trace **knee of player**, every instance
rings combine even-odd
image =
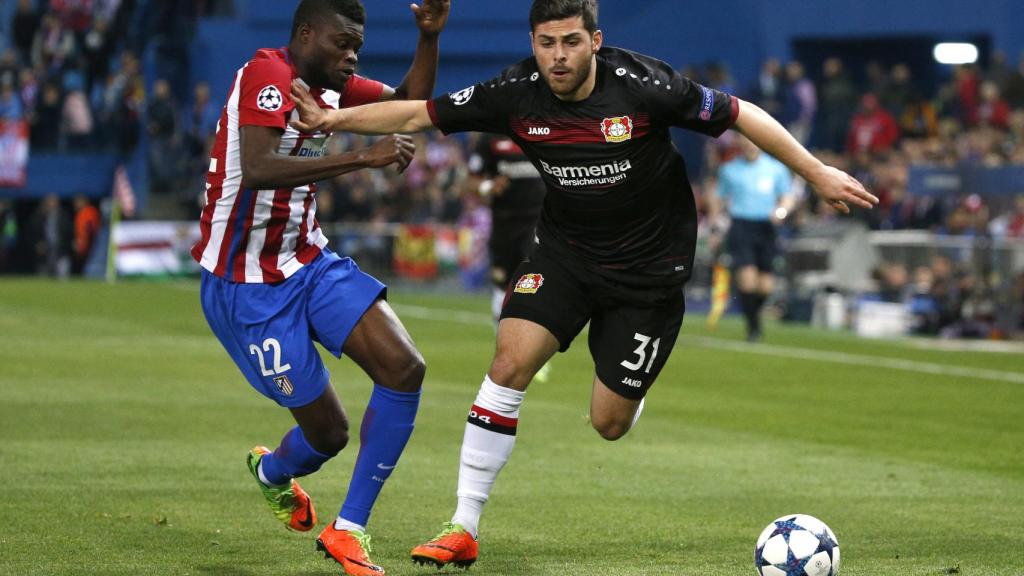
[[[592,420],[592,426],[604,440],[615,441],[626,435],[630,428],[629,423],[624,423],[612,420],[604,421]]]
[[[338,426],[318,434],[315,443],[311,441],[311,445],[318,451],[325,455],[333,457],[344,449],[347,445],[349,441],[349,434],[347,426]]]
[[[414,350],[409,354],[404,355],[400,360],[393,362],[381,380],[376,383],[395,391],[409,393],[417,392],[421,387],[426,373],[426,362],[418,351]]]
[[[406,363],[400,379],[400,390],[407,392],[413,392],[417,391],[421,388],[426,372],[426,363],[423,357],[418,351],[414,351]]]
[[[492,381],[502,386],[516,390],[525,390],[533,376],[523,363],[517,359],[514,355],[508,354],[504,354],[499,350],[493,361],[488,374]]]

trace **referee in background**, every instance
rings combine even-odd
[[[760,340],[762,333],[760,318],[761,309],[774,287],[773,263],[777,253],[775,226],[785,220],[793,206],[794,196],[790,194],[793,180],[789,170],[781,163],[763,152],[747,138],[737,134],[737,141],[741,154],[736,158],[722,165],[718,175],[717,198],[711,205],[715,216],[723,209],[728,210],[731,220],[725,248],[731,259],[731,266],[738,290],[742,311],[746,321],[748,341],[754,342]]]

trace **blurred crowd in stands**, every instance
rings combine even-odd
[[[104,151],[128,157],[140,149],[147,155],[151,218],[190,218],[197,213],[211,142],[223,103],[212,101],[206,83],[192,84],[188,71],[189,42],[196,18],[231,14],[231,0],[16,0],[7,49],[0,54],[0,119],[28,122],[31,153]],[[957,167],[964,164],[989,167],[1024,165],[1024,54],[1016,62],[997,52],[983,65],[952,66],[948,80],[938,87],[920,85],[909,65],[869,63],[865,70],[848,71],[840,58],[827,59],[821,69],[810,72],[799,62],[766,61],[752,85],[739,85],[722,63],[686,69],[692,79],[757,103],[773,115],[826,162],[852,173],[882,200],[875,210],[855,213],[872,230],[912,229],[985,239],[1024,238],[1024,197],[910,195],[907,191],[911,166]],[[474,218],[480,201],[467,192],[467,157],[475,138],[443,138],[434,134],[418,136],[419,152],[408,172],[360,171],[319,184],[319,217],[323,223],[455,223]],[[50,271],[64,256],[74,270],[76,246],[89,248],[93,228],[92,201],[77,199],[74,207],[51,199],[40,203],[27,233],[38,235],[40,250],[40,269]],[[878,271],[878,280],[892,294],[917,294],[929,283],[929,291],[955,295],[957,309],[970,308],[972,316],[984,315],[985,306],[968,306],[978,287],[992,285],[964,262],[952,261],[949,276],[934,265],[911,270],[887,263]],[[700,207],[720,163],[737,153],[729,135],[703,146],[702,159],[689,158]],[[794,229],[836,217],[807,193],[803,207],[792,214],[786,224]],[[0,202],[0,271],[13,245],[10,202]],[[952,326],[953,305],[944,300],[923,331],[939,332]],[[332,141],[335,152],[367,145],[365,138],[341,134]],[[1012,282],[1018,303],[1024,296],[1023,275]]]

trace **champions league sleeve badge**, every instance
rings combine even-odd
[[[262,110],[270,112],[274,112],[280,109],[283,104],[283,96],[277,87],[273,85],[269,85],[264,88],[258,93],[257,100],[257,107]]]
[[[475,86],[471,86],[455,93],[450,94],[450,98],[455,106],[459,106],[464,105],[469,102],[473,95],[474,94]]]

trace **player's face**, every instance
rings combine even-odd
[[[358,54],[363,44],[365,27],[337,14],[332,19],[318,23],[310,29],[310,34],[308,38],[309,54],[304,79],[312,86],[325,88],[336,91],[342,91],[351,77],[355,72],[358,61]]]
[[[564,99],[574,100],[576,96],[587,96],[579,94],[594,71],[594,56],[601,46],[602,34],[599,30],[592,35],[585,29],[581,15],[573,18],[551,21],[538,24],[531,35],[534,54],[542,75],[554,93]]]

